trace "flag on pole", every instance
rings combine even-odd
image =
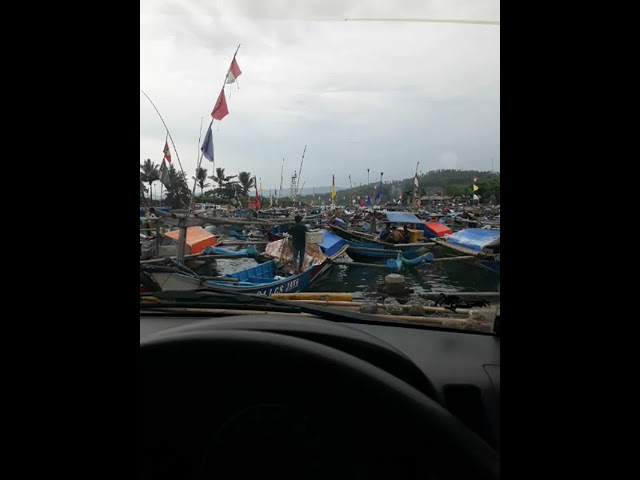
[[[261,204],[258,189],[257,184],[257,180],[255,176],[254,177],[254,187],[256,191],[255,194],[257,207],[257,211],[261,209]]]
[[[211,115],[215,120],[222,120],[225,116],[229,114],[226,99],[224,92],[224,89],[222,89],[217,100],[214,108]]]
[[[163,151],[164,155],[164,158],[162,159],[166,159],[170,164],[171,162],[171,155],[170,150],[166,139],[165,144],[165,146]]]
[[[169,170],[166,164],[164,157],[161,165],[160,168],[160,180],[166,187],[170,187],[170,183]]]
[[[239,76],[240,76],[242,72],[239,67],[235,57],[234,55],[229,71],[227,75],[226,83],[229,84],[234,83]]]
[[[201,147],[202,152],[204,157],[208,159],[209,161],[214,162],[214,153],[213,146],[212,131],[210,126],[205,136],[205,138]]]
[[[477,185],[473,185],[473,190],[474,192],[480,189],[479,188]]]
[[[477,182],[478,181],[478,177],[474,176],[473,179],[474,182]]]
[[[335,175],[333,175],[332,178],[332,184],[331,197],[333,200],[336,196],[335,183]]]
[[[260,185],[259,192],[261,196],[263,192],[263,191],[261,179],[260,180]]]
[[[375,198],[375,202],[377,203],[381,200],[382,196],[382,181],[381,179],[378,185]]]

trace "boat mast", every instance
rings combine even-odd
[[[292,204],[295,208],[296,200],[297,180],[298,178],[297,173],[298,172],[294,171],[294,175],[291,178],[291,183],[290,190],[292,202]]]
[[[298,177],[296,187],[296,199],[300,193],[301,195],[301,191],[302,190],[298,189],[299,183],[300,178],[301,180],[301,176],[304,158],[306,150],[306,146],[305,144],[302,156],[301,161],[300,167],[298,173]]]
[[[414,206],[416,209],[419,205],[420,200],[419,197],[419,185],[418,174],[419,162],[418,160],[416,167],[416,171],[414,179]]]
[[[282,161],[281,172],[281,178],[279,190],[279,195],[278,193],[277,198],[283,199],[282,198],[283,178],[284,168],[284,157]]]

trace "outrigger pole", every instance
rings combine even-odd
[[[183,169],[180,161],[178,152],[174,142],[167,125],[160,113],[158,109],[148,95],[141,89],[141,91],[149,101],[152,105],[160,118],[162,122],[165,127],[168,137],[172,141],[172,145],[176,154],[180,168],[183,173]]]

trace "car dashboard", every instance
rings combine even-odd
[[[475,332],[443,330],[436,327],[415,327],[404,324],[396,326],[368,324],[341,323],[341,325],[372,336],[393,347],[411,361],[429,381],[435,391],[434,399],[476,433],[498,452],[500,451],[500,336]],[[197,323],[221,323],[236,322],[244,316],[236,316],[211,318],[175,316],[140,316],[140,337],[142,341],[164,331]],[[277,314],[264,315],[247,315],[251,322],[260,322],[262,316],[272,322],[278,318]]]

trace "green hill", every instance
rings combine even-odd
[[[478,178],[476,184],[479,188],[476,192],[481,198],[482,203],[492,200],[498,203],[500,202],[500,172],[469,170],[450,170],[433,170],[419,176],[420,196],[440,194],[453,197],[460,196],[472,196],[473,176]],[[402,180],[392,181],[383,181],[382,193],[383,191],[382,204],[386,203],[398,198],[401,192],[405,202],[413,196],[413,176]],[[374,199],[377,183],[373,183],[367,187],[366,185],[337,191],[336,204],[350,204],[352,199],[363,198],[368,194]],[[307,195],[301,197],[302,202],[309,204],[313,200],[315,204],[321,203],[330,204],[330,193],[315,196]]]

